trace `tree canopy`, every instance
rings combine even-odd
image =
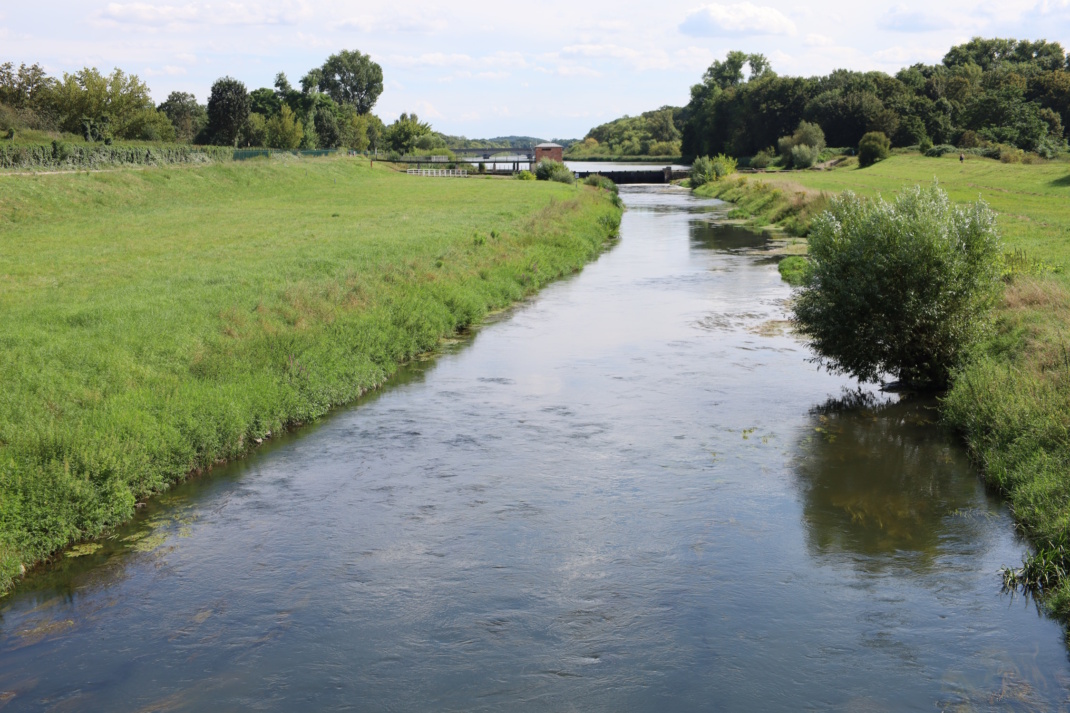
[[[343,50],[328,58],[313,78],[317,80],[318,88],[330,96],[337,104],[351,104],[361,115],[370,112],[383,89],[383,74],[380,65],[371,60],[369,56],[358,51]]]

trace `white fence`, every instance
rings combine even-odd
[[[408,169],[406,174],[411,175],[438,177],[461,177],[463,178],[468,176],[468,170],[434,169]]]

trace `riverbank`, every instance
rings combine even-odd
[[[598,253],[619,224],[620,212],[606,195],[588,187],[488,179],[449,180],[412,177],[348,158],[302,160],[296,158],[157,170],[0,178],[0,311],[0,366],[5,388],[0,407],[0,592],[24,569],[70,543],[98,535],[129,518],[140,500],[216,463],[239,457],[271,435],[313,419],[379,385],[404,361],[434,348],[438,340],[576,270]]]
[[[896,156],[871,167],[736,178],[700,187],[697,193],[729,200],[739,206],[732,216],[748,219],[753,225],[778,225],[802,236],[832,194],[848,189],[862,195],[891,195],[903,187],[937,179],[954,201],[984,199],[999,215],[998,222],[1008,250],[1008,285],[991,336],[958,376],[944,401],[945,419],[963,434],[988,483],[1006,495],[1019,526],[1036,548],[1019,583],[1036,587],[1048,608],[1065,622],[1070,620],[1070,580],[1062,573],[1070,571],[1070,359],[1067,351],[1070,340],[1070,164],[1058,161],[1036,165],[1007,164],[971,156],[962,164],[955,155],[937,159],[916,156]]]

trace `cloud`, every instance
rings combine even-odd
[[[566,45],[561,51],[561,55],[568,57],[582,57],[590,59],[603,59],[626,63],[638,70],[673,70],[700,71],[710,64],[713,54],[707,49],[695,47],[687,47],[676,50],[671,54],[659,47],[628,47],[610,43],[604,44],[589,44]]]
[[[501,52],[480,57],[475,57],[462,53],[450,53],[434,52],[414,56],[408,55],[392,55],[388,60],[392,65],[408,68],[462,68],[475,69],[484,68],[496,71],[500,71],[506,68],[518,68],[525,67],[529,64],[519,52]]]
[[[592,68],[580,65],[559,65],[556,69],[557,75],[568,77],[598,77],[602,76],[600,72]]]
[[[232,2],[215,4],[193,3],[178,5],[159,5],[138,2],[126,3],[110,3],[96,16],[107,23],[139,25],[153,27],[172,27],[178,25],[291,25],[296,23],[300,15],[299,9],[288,3],[280,8],[267,7],[265,3],[248,3]]]
[[[955,24],[952,19],[940,13],[932,13],[920,10],[913,10],[901,5],[892,7],[878,19],[878,26],[884,29],[897,32],[919,32],[943,30],[953,28]]]
[[[183,67],[167,65],[159,69],[149,67],[143,72],[147,76],[176,76],[185,75],[188,71]]]
[[[811,47],[828,47],[836,44],[832,38],[819,34],[808,34],[804,41],[804,45]]]
[[[740,35],[795,35],[797,31],[795,23],[778,10],[767,6],[758,6],[748,2],[729,4],[712,3],[696,9],[689,13],[679,28],[682,33],[693,36],[708,37]]]
[[[348,18],[338,23],[337,28],[345,30],[354,30],[366,33],[400,33],[430,35],[436,34],[447,30],[449,25],[443,20],[406,14],[398,16],[388,17],[365,16]]]

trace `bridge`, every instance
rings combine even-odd
[[[475,156],[482,156],[483,159],[489,159],[493,156],[503,154],[509,156],[523,156],[530,161],[533,160],[535,153],[535,147],[482,147],[480,148],[449,148],[448,150],[452,152],[456,155]]]

